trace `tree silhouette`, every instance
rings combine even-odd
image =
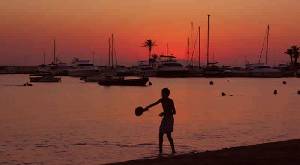
[[[294,61],[294,65],[297,65],[299,56],[299,51],[300,47],[299,47],[295,45],[291,47],[293,54]]]
[[[144,42],[142,47],[144,47],[148,48],[149,53],[148,57],[149,59],[149,63],[150,65],[150,61],[153,47],[157,45],[156,44],[153,40],[149,39]]]
[[[299,47],[295,45],[291,46],[288,50],[287,48],[287,51],[284,53],[290,56],[291,64],[292,65],[296,65],[298,64],[298,60],[300,55],[299,49],[300,51],[300,47]]]
[[[288,55],[289,55],[290,59],[290,63],[292,66],[293,62],[293,50],[291,48],[287,49],[288,50],[284,53]]]

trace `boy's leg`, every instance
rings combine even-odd
[[[163,137],[163,133],[159,132],[159,153],[162,153]]]
[[[174,142],[172,136],[171,137],[171,132],[167,133],[167,136],[170,143],[171,148],[173,153],[176,153],[175,150]]]

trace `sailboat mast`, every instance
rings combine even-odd
[[[167,55],[169,55],[169,47],[167,42],[167,46],[166,44],[167,48],[166,56]]]
[[[111,62],[112,66],[113,69],[114,65],[114,34],[112,34],[111,39],[112,40],[111,43],[111,58],[112,64]]]
[[[201,53],[200,49],[201,51],[200,42],[200,25],[198,28],[198,65],[199,69],[201,66],[200,55],[201,57]]]
[[[270,27],[268,24],[267,31],[267,37],[266,50],[266,56],[265,59],[266,57],[265,61],[267,65],[268,64],[268,60],[269,46],[269,37],[270,31]]]
[[[187,63],[189,66],[190,62],[189,64],[190,56],[190,39],[188,36],[187,41]]]
[[[112,65],[111,64],[111,40],[109,37],[108,42],[109,46],[108,53],[108,66]]]
[[[95,52],[93,50],[92,55],[92,63],[95,64]]]
[[[45,66],[46,62],[46,54],[44,50],[43,55],[43,63]]]
[[[209,55],[210,41],[210,15],[208,15],[208,28],[207,43],[207,67],[209,64]]]
[[[54,45],[53,50],[54,48],[53,53],[53,64],[56,64],[56,40],[54,38]]]

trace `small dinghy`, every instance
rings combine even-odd
[[[148,77],[138,78],[134,78],[126,79],[123,77],[114,77],[106,76],[98,81],[98,84],[104,86],[146,86],[146,85],[149,80],[149,78]]]

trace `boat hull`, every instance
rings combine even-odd
[[[54,83],[61,82],[61,78],[55,77],[30,77],[30,82],[34,82],[47,83]]]
[[[174,78],[179,77],[189,77],[190,74],[189,74],[188,70],[173,70],[175,71],[169,70],[159,70],[157,71],[155,76],[158,77]]]
[[[146,86],[146,85],[149,80],[149,78],[142,78],[138,79],[107,79],[99,80],[98,83],[99,85],[106,86]]]

